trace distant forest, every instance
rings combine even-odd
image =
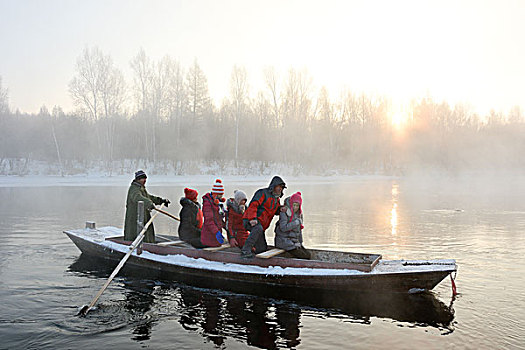
[[[235,65],[231,73],[229,93],[218,107],[210,100],[206,76],[196,61],[186,69],[177,61],[167,56],[159,61],[152,61],[142,49],[130,62],[134,80],[126,82],[120,69],[114,65],[111,58],[95,47],[85,49],[77,60],[75,76],[70,81],[68,88],[76,107],[75,112],[65,113],[60,106],[42,107],[37,115],[10,110],[8,88],[0,80],[0,175],[28,171],[7,165],[6,160],[22,162],[43,161],[53,166],[57,174],[73,174],[80,165],[99,163],[110,175],[125,164],[148,164],[152,168],[164,168],[175,173],[192,173],[189,164],[213,162],[225,167],[240,167],[256,163],[262,168],[271,164],[284,164],[302,174],[325,174],[334,171],[367,174],[401,174],[416,170],[437,169],[450,171],[522,168],[525,164],[525,122],[521,108],[515,107],[506,115],[491,110],[490,115],[478,116],[466,105],[450,106],[427,97],[412,101],[408,118],[402,126],[392,124],[392,106],[388,97],[343,91],[337,99],[331,99],[327,88],[314,89],[313,80],[306,70],[291,69],[281,77],[272,67],[264,70],[265,88],[250,96],[247,70]]]

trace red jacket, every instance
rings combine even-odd
[[[276,198],[272,193],[275,186],[282,185],[285,187],[284,181],[276,175],[272,180],[269,187],[257,190],[254,195],[243,217],[245,227],[250,227],[249,222],[250,220],[257,219],[265,231],[268,228],[274,216],[279,214],[280,204],[280,198]]]
[[[201,240],[202,244],[212,247],[217,247],[222,245],[216,240],[216,232],[221,231],[224,226],[224,222],[223,219],[219,213],[219,205],[215,203],[213,198],[209,192],[203,196],[203,202],[202,209],[204,218],[204,222],[201,233]]]
[[[228,199],[227,203],[228,213],[227,227],[228,229],[228,239],[235,238],[241,249],[250,233],[244,228],[243,221],[243,213],[239,212],[239,208],[237,204],[232,199]]]

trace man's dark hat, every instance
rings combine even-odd
[[[147,178],[147,176],[143,170],[137,170],[139,171],[135,172],[135,180],[138,180],[143,178]]]
[[[274,176],[271,181],[270,183],[270,187],[273,189],[275,186],[282,185],[284,190],[286,188],[287,188],[285,183],[281,177],[279,176]]]

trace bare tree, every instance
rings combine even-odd
[[[120,112],[124,99],[124,81],[122,73],[113,66],[112,58],[108,55],[104,55],[97,46],[91,49],[85,48],[81,56],[77,59],[76,70],[76,75],[71,81],[69,85],[69,90],[75,104],[88,113],[99,127],[99,119],[104,117],[104,125],[102,125],[104,142],[100,142],[101,135],[100,126],[97,130],[98,144],[100,145],[99,152],[106,155],[108,169],[111,175],[114,139],[115,134],[113,117]]]
[[[324,151],[324,160],[330,160],[334,154],[334,129],[333,125],[334,117],[334,110],[329,98],[328,91],[324,85],[320,90],[314,113],[316,117],[315,123],[319,125],[315,133],[317,134],[316,140],[321,143],[319,148]],[[313,141],[308,144],[313,145]]]
[[[158,63],[151,61],[146,55],[142,48],[131,62],[131,66],[134,73],[134,88],[138,109],[138,115],[143,117],[144,123],[146,153],[152,158],[153,162],[157,162],[159,143],[158,128],[160,123],[169,121],[173,118],[176,118],[177,146],[180,146],[181,130],[182,128],[181,123],[186,106],[187,99],[183,75],[183,71],[179,62],[168,56],[163,57]]]
[[[152,93],[154,70],[153,64],[147,56],[143,48],[141,48],[136,56],[132,60],[130,64],[134,74],[134,82],[133,87],[137,104],[138,116],[142,117],[144,136],[144,148],[148,157],[154,154],[154,146],[155,142],[150,142],[154,138],[155,130],[154,126],[150,119],[150,101]]]
[[[285,114],[284,116],[287,122],[292,121],[307,121],[310,116],[309,114],[309,110],[311,106],[311,101],[309,96],[311,92],[312,80],[306,70],[298,71],[290,69],[288,73],[288,79],[286,82],[284,100],[284,110]]]
[[[86,110],[94,121],[98,120],[101,111],[100,100],[100,93],[103,77],[107,72],[107,68],[108,64],[107,59],[97,47],[90,49],[86,47],[81,56],[77,59],[76,68],[76,76],[70,81],[69,88],[71,96],[75,105]]]
[[[55,124],[59,118],[63,117],[64,114],[62,110],[59,106],[54,106],[52,113],[51,119],[52,133],[56,151],[57,153],[57,158],[59,163],[61,176],[64,176],[64,166],[62,160],[60,149],[57,137],[56,135]]]
[[[158,63],[154,65],[154,73],[152,81],[151,109],[156,121],[165,120],[171,115],[171,105],[170,100],[171,96],[170,91],[173,72],[173,62],[169,56],[164,56]]]
[[[186,109],[187,99],[187,93],[184,82],[183,74],[183,70],[179,62],[175,61],[173,64],[172,74],[170,82],[171,92],[170,97],[172,114],[176,119],[176,130],[177,134],[176,143],[178,147],[180,147],[181,141],[181,126],[183,115]]]
[[[153,83],[153,65],[147,56],[143,48],[141,48],[136,56],[135,56],[130,63],[132,69],[134,73],[134,89],[138,102],[138,111],[146,111],[148,107],[148,101],[150,97],[151,91],[151,87]]]
[[[247,73],[245,68],[234,65],[231,75],[230,84],[230,93],[235,112],[235,123],[236,127],[235,146],[235,165],[237,166],[238,155],[239,141],[239,126],[240,118],[241,114],[245,112],[246,106],[246,102],[248,98],[248,92]]]
[[[523,123],[523,112],[520,106],[515,106],[513,107],[512,107],[509,113],[508,122],[512,124],[519,124]]]
[[[312,81],[306,70],[298,71],[290,69],[288,73],[288,78],[285,85],[285,91],[283,105],[282,125],[285,137],[281,137],[282,142],[286,139],[290,144],[295,153],[303,153],[307,152],[306,148],[307,140],[306,133],[311,116],[310,114],[311,102],[310,96]],[[284,154],[285,161],[287,161],[287,153]]]
[[[278,79],[277,74],[274,67],[267,67],[264,71],[265,80],[266,86],[270,93],[270,98],[272,106],[273,113],[275,121],[275,126],[277,127],[281,124],[280,115],[280,105]]]
[[[211,111],[211,102],[208,91],[208,85],[206,77],[198,64],[197,59],[195,59],[187,74],[187,86],[189,109],[193,119],[193,124],[197,123],[198,119],[202,117],[204,113]]]
[[[107,68],[107,74],[103,77],[100,88],[100,97],[103,108],[103,118],[106,143],[108,159],[108,168],[111,176],[112,170],[114,147],[116,134],[115,133],[115,119],[122,114],[122,108],[125,101],[125,83],[122,72],[111,65],[111,59]]]
[[[157,129],[160,122],[167,119],[171,115],[170,90],[170,85],[172,78],[172,73],[173,65],[170,56],[166,56],[156,64],[153,64],[153,71],[151,89],[151,96],[149,101],[152,126],[152,140],[153,162],[156,163],[158,157],[157,146]]]
[[[106,118],[122,114],[124,104],[126,100],[126,87],[124,78],[122,72],[110,64],[107,74],[102,79],[100,87],[100,97],[103,110],[103,114]]]
[[[269,97],[271,108],[273,118],[271,123],[268,125],[276,129],[277,139],[275,142],[280,149],[284,143],[284,122],[282,110],[282,101],[278,75],[274,67],[271,66],[264,69],[264,78],[270,97]],[[285,156],[286,159],[286,153]]]
[[[8,95],[8,89],[2,87],[2,78],[0,75],[0,115],[5,115],[9,114]]]

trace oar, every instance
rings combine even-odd
[[[145,225],[143,229],[132,243],[129,248],[129,250],[120,262],[118,266],[114,270],[106,282],[89,305],[84,305],[81,309],[78,314],[84,316],[88,313],[90,309],[94,306],[102,294],[106,289],[110,283],[123,266],[137,246],[140,244],[144,237],[146,231],[152,222],[154,218],[158,215],[157,211],[151,218]],[[164,204],[162,204],[161,207],[162,208]],[[162,212],[161,210],[157,210],[160,212]]]
[[[169,213],[165,211],[160,209],[155,208],[153,209],[168,216],[178,221],[180,221],[180,219]]]

